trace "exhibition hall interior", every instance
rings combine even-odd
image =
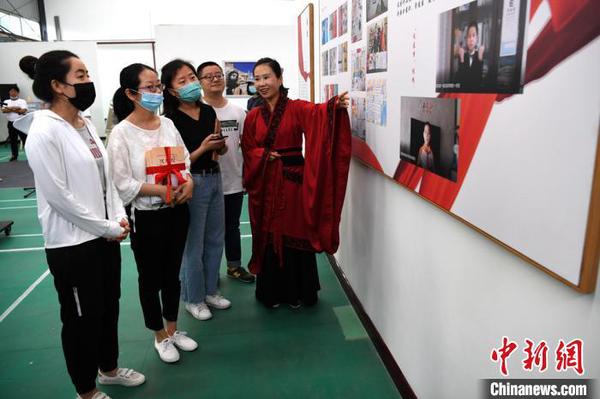
[[[223,0],[216,2],[179,0],[0,0],[0,398],[299,398],[595,398],[600,388],[600,286],[600,1],[592,0]]]

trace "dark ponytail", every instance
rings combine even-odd
[[[256,67],[260,65],[268,65],[272,69],[274,73],[277,78],[281,78],[283,70],[278,62],[274,59],[267,57],[265,57],[258,60],[255,64],[253,70],[253,74],[254,74]],[[282,83],[279,89],[281,94],[287,96],[289,89],[284,87]]]
[[[119,122],[123,120],[133,112],[135,108],[134,103],[126,95],[125,90],[129,89],[137,91],[140,83],[139,75],[146,69],[156,72],[152,67],[139,63],[134,63],[124,68],[120,73],[120,86],[113,95],[113,110]]]
[[[174,113],[178,108],[181,101],[168,90],[173,88],[172,82],[175,76],[180,69],[185,66],[189,67],[192,72],[198,77],[195,67],[189,62],[180,59],[176,59],[164,65],[161,69],[161,83],[165,85],[165,89],[163,93],[164,98],[163,107],[165,117],[171,118]],[[196,102],[199,103],[200,99]]]
[[[112,101],[114,114],[119,122],[123,120],[134,110],[134,106],[125,93],[125,88],[119,87],[114,94]]]
[[[36,57],[32,56],[23,56],[19,62],[19,68],[33,80],[35,77],[35,66],[38,60]]]
[[[45,53],[37,60],[33,57],[29,58],[25,61],[27,73],[31,72],[32,67],[35,72],[33,86],[32,86],[34,94],[40,99],[49,103],[53,101],[54,93],[50,84],[54,79],[63,83],[70,69],[69,58],[80,58],[70,51],[62,50],[56,50]],[[21,66],[22,59],[19,66]]]

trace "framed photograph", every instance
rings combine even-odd
[[[378,16],[382,14],[388,10],[388,0],[366,0],[367,6],[367,22]]]
[[[351,87],[353,91],[365,91],[366,87],[365,85],[366,69],[366,48],[357,48],[352,51],[351,62],[351,70],[352,78]]]
[[[348,72],[348,42],[344,42],[338,46],[338,73]]]
[[[367,79],[366,106],[366,121],[375,125],[383,126],[385,127],[387,123],[387,86],[386,79]]]
[[[332,47],[334,48],[329,49],[329,75],[332,76],[337,74],[337,65],[338,61],[337,54],[337,47]]]
[[[388,18],[386,17],[367,26],[368,33],[367,52],[367,73],[382,72],[387,71],[388,50],[387,45],[387,26]]]
[[[363,5],[362,0],[352,0],[352,22],[351,31],[352,43],[362,40],[363,30]]]
[[[255,61],[247,62],[249,61],[224,61],[225,97],[249,97],[252,95],[248,90],[248,88],[254,85],[254,79],[253,70]]]
[[[340,37],[348,32],[348,5],[347,3],[343,3],[338,9],[338,37]]]
[[[328,101],[333,97],[338,95],[339,93],[339,85],[337,84],[327,84],[323,86],[323,92],[325,100]]]
[[[459,125],[458,100],[454,99],[413,97],[401,97],[401,106],[400,158],[428,171],[453,182],[457,181],[458,163],[458,129]]]
[[[527,0],[501,0],[485,2],[474,1],[440,14],[438,60],[436,86],[436,92],[493,93],[522,93],[525,64],[524,40],[526,36],[527,8]]]
[[[338,27],[337,29],[338,23],[337,15],[337,11],[336,9],[329,17],[329,40],[331,40],[337,37],[338,31]]]
[[[329,41],[329,27],[328,18],[326,18],[322,21],[321,30],[321,44],[324,45]]]
[[[328,76],[329,74],[329,52],[330,51],[326,50],[322,53],[321,59],[322,63],[322,75],[324,76]]]
[[[354,98],[354,96],[351,100],[351,130],[353,135],[364,141],[366,140],[366,131],[365,108],[365,98],[358,97]]]

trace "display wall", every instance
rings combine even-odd
[[[353,153],[359,160],[393,179],[561,281],[585,293],[595,289],[598,264],[598,221],[592,217],[600,205],[599,201],[592,202],[592,190],[600,177],[597,167],[600,91],[589,89],[600,87],[600,39],[600,23],[591,16],[600,13],[600,3],[584,0],[575,2],[510,0],[442,1],[323,0],[320,4],[320,47],[321,94],[326,97],[349,90],[352,98]],[[438,121],[454,119],[454,126]],[[349,57],[349,68],[345,69],[345,57]],[[344,19],[345,7],[350,14]]]

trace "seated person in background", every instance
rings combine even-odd
[[[467,26],[466,39],[466,48],[457,45],[455,49],[455,56],[457,56],[459,61],[458,76],[458,82],[461,83],[461,89],[476,89],[481,87],[482,81],[484,46],[477,47],[478,39],[478,27],[477,23],[473,21]]]
[[[423,134],[424,144],[420,148],[418,152],[417,161],[417,165],[427,170],[434,171],[435,167],[435,162],[434,155],[430,146],[431,137],[430,128],[430,124],[427,122],[424,127]]]

